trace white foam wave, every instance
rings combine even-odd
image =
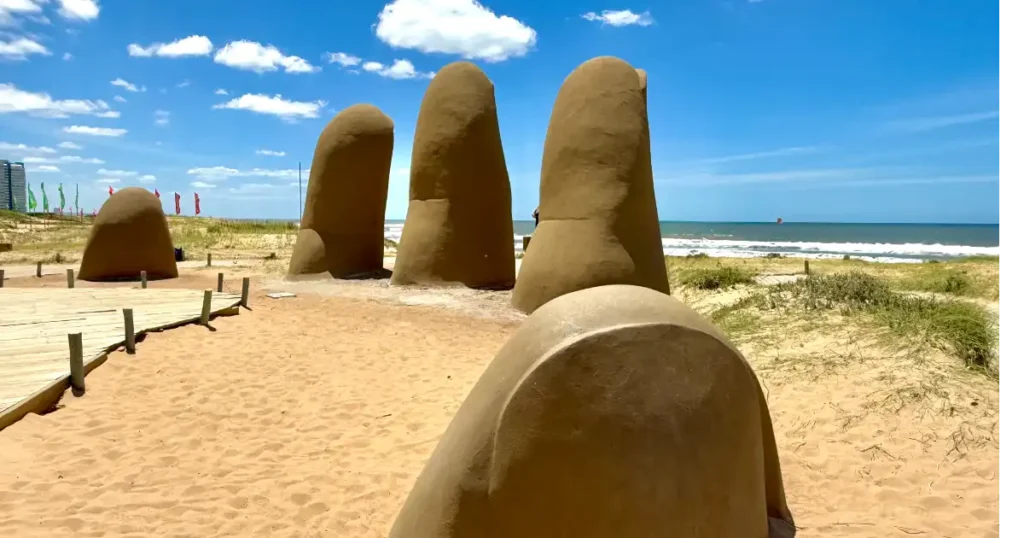
[[[684,256],[692,254],[705,254],[711,257],[738,257],[747,258],[760,257],[770,253],[777,253],[784,256],[813,259],[840,259],[845,256],[868,261],[886,263],[919,263],[931,258],[952,258],[970,256],[999,256],[999,247],[981,247],[977,246],[915,243],[846,243],[779,241],[750,241],[740,240],[673,238],[662,238],[664,251],[667,256]],[[400,240],[403,224],[385,224],[385,237],[396,242]],[[522,251],[523,235],[514,235],[516,251]]]

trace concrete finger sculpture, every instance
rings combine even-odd
[[[546,136],[541,173],[539,221],[523,260],[512,298],[513,307],[528,313],[555,297],[586,288],[609,284],[633,284],[668,293],[669,289],[653,185],[646,100],[647,76],[618,58],[602,57],[585,62],[567,77],[556,99]]]
[[[116,192],[104,202],[93,222],[80,265],[78,279],[91,281],[139,279],[141,271],[146,271],[148,279],[174,278],[178,276],[174,255],[174,249],[166,217],[159,199],[150,191],[137,187],[127,187]]]
[[[310,172],[305,208],[289,268],[289,276],[329,272],[334,278],[348,278],[375,275],[383,270],[384,238],[383,234],[385,210],[394,140],[394,122],[373,105],[359,104],[347,108],[335,116],[323,130],[318,140]]]
[[[469,62],[456,62],[441,69],[430,84],[423,99],[416,127],[411,165],[409,209],[399,244],[391,283],[398,285],[462,284],[471,288],[508,289],[515,283],[515,258],[511,211],[511,192],[499,131],[493,84],[479,68]]]
[[[743,357],[714,326],[688,307],[664,294],[638,286],[611,285],[579,291],[559,297],[534,312],[501,349],[463,403],[419,477],[392,528],[389,538],[602,538],[791,537],[796,533],[785,496],[770,415],[757,378]]]

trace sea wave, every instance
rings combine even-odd
[[[685,256],[695,254],[705,254],[711,257],[738,257],[749,258],[760,257],[773,253],[788,257],[815,259],[840,259],[844,257],[882,263],[918,263],[931,259],[949,259],[971,256],[999,256],[999,247],[913,243],[856,243],[785,241],[759,241],[695,238],[664,237],[662,240],[665,256]],[[386,224],[385,237],[397,242],[401,236],[403,224]],[[515,235],[515,250],[522,251],[523,235]]]

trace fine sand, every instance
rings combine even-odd
[[[509,294],[462,291],[395,290],[377,282],[285,282],[274,280],[255,284],[251,311],[214,320],[215,332],[194,325],[146,336],[133,357],[118,351],[88,377],[85,397],[65,396],[58,410],[43,416],[31,415],[0,433],[0,536],[35,537],[72,536],[384,536],[439,437],[486,365],[523,317],[507,308]],[[927,363],[870,346],[871,335],[852,331],[844,334],[805,332],[800,340],[739,342],[764,384],[777,435],[787,495],[802,536],[998,536],[998,383],[937,356]],[[154,286],[211,287],[214,271],[187,271],[182,279],[150,283]],[[37,279],[11,279],[7,285],[61,285],[63,275]],[[266,291],[295,291],[299,297],[271,300]],[[228,275],[231,290],[238,276]]]

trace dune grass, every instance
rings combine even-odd
[[[903,263],[899,264],[875,263],[857,259],[810,260],[811,273],[817,275],[840,273],[856,270],[891,283],[893,289],[899,291],[931,293],[988,300],[999,300],[999,258],[992,256],[976,256],[944,261],[935,260],[931,263]],[[736,268],[746,274],[802,274],[804,259],[795,257],[723,258],[710,258],[706,256],[695,255],[684,257],[666,257],[670,282],[675,287],[689,286],[690,277],[695,276],[699,269],[721,270],[725,268]]]
[[[752,323],[750,317],[754,312],[798,310],[812,315],[833,312],[848,316],[863,314],[875,323],[888,328],[895,339],[917,339],[941,349],[962,361],[968,367],[990,370],[998,343],[998,336],[988,312],[976,304],[951,298],[922,297],[899,292],[883,279],[860,271],[816,275],[791,283],[776,285],[714,312],[710,317],[726,331],[743,329]]]
[[[750,284],[754,282],[755,272],[738,267],[723,266],[712,268],[697,268],[690,270],[684,270],[673,273],[671,283],[678,286],[691,287],[702,290],[715,290],[732,288],[740,284]]]
[[[717,260],[713,261],[706,256],[695,255],[686,257],[666,258],[666,266],[671,288],[687,287],[702,290],[715,290],[732,288],[737,285],[753,283],[753,278],[757,273],[756,269],[733,263],[723,263]]]

